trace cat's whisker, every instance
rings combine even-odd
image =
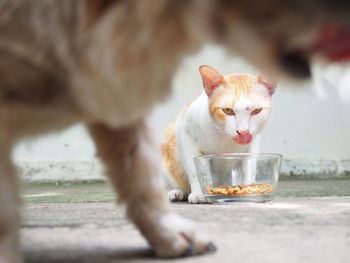
[[[214,133],[221,136],[226,136],[230,134],[220,131],[214,131]]]
[[[216,134],[221,136],[223,140],[231,139],[233,135],[232,134],[232,133],[225,130],[216,128],[217,127],[212,127],[212,129],[211,130]]]
[[[214,132],[214,133],[223,135],[227,134],[231,134],[226,131],[225,130],[214,127],[213,126],[211,130]]]

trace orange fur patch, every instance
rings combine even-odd
[[[224,86],[231,88],[233,88],[236,97],[238,97],[242,95],[249,95],[251,90],[251,87],[255,85],[258,82],[256,77],[254,77],[244,74],[231,74],[224,77],[225,81]]]
[[[182,119],[188,110],[192,103],[192,102],[188,103],[182,110],[179,114],[178,116],[181,120]]]
[[[224,87],[220,89],[213,93],[214,94],[210,97],[209,106],[209,110],[213,118],[216,118],[221,120],[225,120],[226,116],[221,110],[222,106],[223,107],[233,108],[235,103],[239,97],[244,96],[249,96],[253,87],[258,83],[257,77],[244,74],[232,74],[228,75],[224,75],[224,80],[223,85]],[[218,107],[218,102],[220,103],[220,107]]]
[[[217,117],[218,118],[222,120],[223,120],[227,117],[226,116],[222,111],[222,108],[220,107],[215,107],[213,110],[213,112]]]
[[[166,135],[166,142],[162,146],[162,150],[163,160],[166,168],[169,173],[175,180],[185,192],[190,193],[190,186],[188,180],[181,164],[177,157],[176,148],[175,126],[174,122],[167,126],[166,131],[165,129]],[[189,105],[179,114],[183,116],[187,110]]]

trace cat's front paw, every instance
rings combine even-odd
[[[191,256],[201,254],[214,252],[216,248],[206,235],[192,221],[173,214],[165,214],[161,219],[157,225],[159,228],[152,232],[152,244],[158,257],[176,257]]]
[[[204,194],[198,193],[193,193],[193,192],[189,194],[188,198],[188,202],[192,204],[204,204],[209,203],[207,199],[202,195]]]
[[[174,202],[180,201],[184,201],[186,199],[186,195],[185,194],[182,190],[178,189],[174,189],[168,192],[168,197],[169,201]]]

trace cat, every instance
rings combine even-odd
[[[162,146],[163,161],[167,172],[167,180],[171,190],[168,193],[168,200],[173,201],[182,201],[187,198],[189,203],[206,203],[207,201],[202,194],[194,165],[193,158],[202,155],[214,154],[259,152],[260,134],[269,117],[271,110],[271,99],[276,87],[275,82],[262,75],[254,76],[246,74],[233,74],[223,75],[211,67],[203,65],[199,69],[203,84],[203,90],[200,96],[184,108],[175,121],[166,128],[167,140]],[[249,162],[246,167],[247,175],[245,183],[254,182],[254,163]]]
[[[63,129],[81,121],[86,125],[97,148],[97,154],[106,167],[106,173],[118,195],[119,202],[126,205],[127,216],[152,246],[157,256],[174,257],[204,253],[213,249],[211,240],[193,223],[171,213],[168,206],[164,187],[161,180],[159,148],[147,118],[154,105],[165,100],[170,93],[171,81],[183,58],[199,50],[206,44],[215,43],[238,54],[271,75],[305,77],[310,75],[309,62],[314,54],[335,60],[347,58],[348,45],[338,45],[347,40],[348,17],[350,12],[349,1],[293,0],[284,1],[276,0],[215,0],[152,0],[1,0],[0,5],[0,217],[0,262],[21,262],[20,245],[18,228],[20,224],[19,205],[19,191],[16,172],[11,157],[14,145],[20,140]],[[332,25],[334,34],[322,38],[328,25]]]

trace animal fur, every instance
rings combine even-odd
[[[272,75],[284,73],[301,76],[308,75],[308,68],[304,58],[293,56],[293,49],[305,49],[314,38],[314,33],[328,21],[347,21],[349,5],[346,1],[307,0],[269,1],[195,0],[182,1],[175,0],[1,0],[0,5],[0,223],[0,262],[21,262],[17,228],[19,224],[17,179],[10,156],[15,143],[23,138],[59,130],[77,122],[85,122],[96,144],[98,154],[107,167],[108,175],[119,194],[120,201],[126,203],[128,216],[152,245],[159,256],[180,256],[186,254],[191,246],[193,253],[203,253],[211,247],[208,239],[201,236],[187,220],[169,214],[158,167],[158,149],[152,138],[152,134],[145,120],[153,105],[169,95],[172,77],[179,63],[184,56],[199,49],[204,43],[215,42],[234,50]],[[315,12],[315,6],[319,8],[319,12]]]
[[[182,110],[176,120],[166,128],[166,141],[162,146],[162,152],[167,184],[169,189],[168,197],[171,202],[186,200],[190,203],[207,203],[208,201],[203,195],[201,186],[198,180],[194,163],[194,158],[201,155],[250,152],[255,153],[259,152],[260,144],[260,134],[270,115],[272,104],[271,98],[276,86],[275,82],[260,74],[256,76],[245,74],[231,74],[223,75],[211,67],[204,65],[199,68],[203,83],[203,91],[196,99]],[[244,184],[255,182],[255,163],[250,161],[243,164],[250,168],[245,170],[245,175]]]

